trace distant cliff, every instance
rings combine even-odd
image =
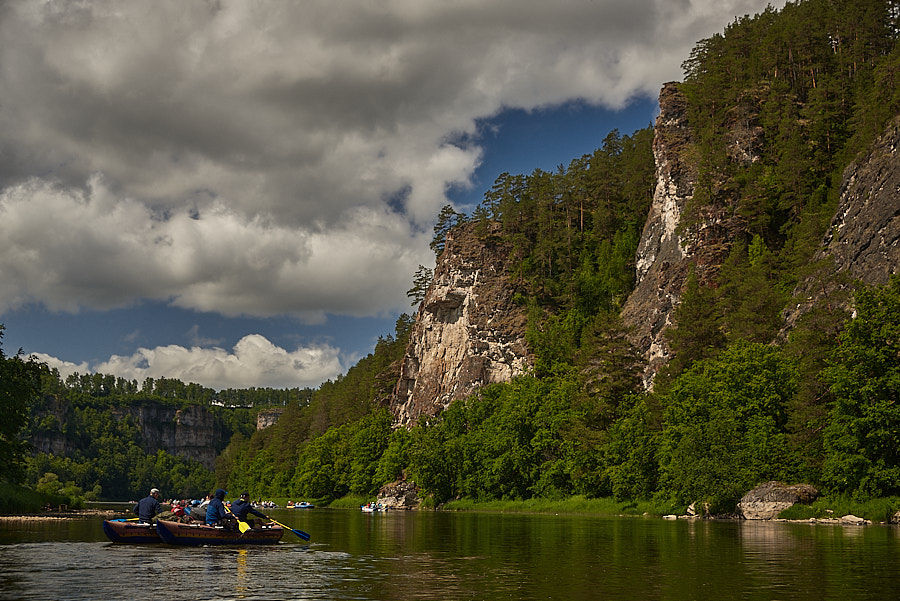
[[[200,405],[189,405],[183,408],[152,402],[143,402],[135,405],[110,407],[110,414],[115,421],[129,420],[138,428],[141,446],[147,454],[154,454],[161,449],[170,454],[197,461],[208,469],[213,470],[217,455],[225,446],[229,435],[207,407]],[[80,444],[71,406],[67,401],[54,397],[46,401],[46,408],[34,418],[45,426],[36,428],[31,440],[36,451],[61,457],[74,455]]]

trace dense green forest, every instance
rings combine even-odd
[[[409,429],[395,429],[383,402],[394,386],[413,321],[408,315],[345,375],[312,391],[210,391],[175,381],[127,382],[103,376],[79,376],[64,382],[44,368],[33,397],[31,415],[53,394],[80,408],[91,455],[62,459],[21,453],[20,478],[35,487],[50,480],[104,495],[147,488],[148,477],[185,493],[220,486],[258,496],[328,499],[373,495],[381,485],[402,478],[415,481],[433,505],[454,499],[562,499],[573,495],[708,503],[712,511],[729,511],[744,492],[767,479],[812,483],[830,494],[866,499],[900,494],[900,277],[879,288],[847,287],[855,296],[856,318],[830,306],[813,309],[782,344],[774,344],[797,281],[823,266],[809,263],[835,211],[842,170],[900,113],[898,25],[900,2],[807,0],[735,20],[720,34],[699,42],[684,64],[684,83],[698,184],[686,221],[723,211],[744,225],[713,282],[690,275],[667,339],[674,355],[650,393],[640,385],[641,362],[627,341],[618,312],[634,285],[634,256],[656,183],[651,128],[625,135],[613,130],[597,150],[551,172],[499,176],[470,216],[447,207],[439,214],[432,248],[440,254],[447,231],[458,227],[507,248],[513,265],[508,275],[529,315],[527,340],[536,360],[533,371],[506,384],[494,384]],[[117,403],[140,402],[141,394],[174,403],[226,401],[230,436],[212,474],[177,458],[136,452],[129,423],[110,423],[105,411]],[[256,432],[249,416],[267,405],[285,408],[277,425]],[[421,266],[408,295],[420,301],[432,272]],[[39,368],[16,357],[3,359],[30,373]],[[106,468],[100,457],[127,458]],[[128,476],[106,480],[96,470]],[[4,446],[15,439],[3,431]]]

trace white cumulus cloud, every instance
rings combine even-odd
[[[337,350],[327,345],[299,348],[291,351],[278,347],[261,335],[249,335],[242,338],[230,351],[219,347],[206,348],[171,345],[151,349],[141,348],[129,356],[114,355],[107,361],[95,366],[66,362],[42,353],[35,353],[36,357],[58,371],[63,379],[74,373],[86,374],[92,372],[110,374],[141,383],[147,378],[174,378],[186,383],[196,383],[216,390],[265,386],[274,388],[315,387],[323,381],[335,377],[342,371]]]

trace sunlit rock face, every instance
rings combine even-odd
[[[262,430],[276,424],[281,416],[284,412],[284,409],[280,408],[260,410],[257,416],[256,430]]]
[[[688,273],[693,270],[701,285],[712,285],[734,242],[746,233],[746,221],[734,208],[727,194],[718,195],[714,189],[709,196],[715,201],[693,202],[698,179],[697,163],[700,159],[688,118],[688,101],[677,83],[666,83],[659,95],[660,113],[655,123],[653,148],[657,181],[651,206],[635,258],[636,272],[636,287],[623,306],[622,316],[624,324],[630,329],[629,339],[646,361],[643,377],[645,387],[651,390],[656,373],[670,358],[670,351],[664,335],[667,329],[674,326],[673,314],[679,303]],[[730,135],[726,142],[726,151],[731,160],[742,163],[759,161],[760,139],[753,106],[744,106],[729,125]]]
[[[686,205],[693,197],[696,173],[689,157],[693,141],[687,121],[687,101],[675,82],[664,85],[660,95],[660,113],[656,120],[653,147],[656,169],[657,182],[650,211],[644,227],[636,256],[636,287],[625,303],[622,314],[625,325],[631,329],[630,339],[644,357],[647,363],[644,375],[645,386],[650,387],[654,375],[669,358],[669,350],[663,335],[666,328],[672,324],[671,315],[677,305],[688,269],[689,241],[690,232],[680,232],[679,227]]]
[[[769,520],[777,518],[780,513],[797,503],[811,503],[818,497],[819,491],[814,487],[807,484],[788,485],[775,481],[771,481],[762,484],[745,494],[737,505],[737,512],[743,519],[754,520]]]
[[[508,381],[525,370],[531,361],[525,344],[526,315],[524,308],[513,303],[514,290],[507,277],[508,250],[500,242],[495,223],[486,228],[468,224],[449,235],[435,268],[434,277],[418,310],[400,371],[400,378],[388,403],[397,424],[411,426],[422,416],[434,416],[454,400],[464,398],[486,384]]]

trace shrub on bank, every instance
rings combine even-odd
[[[854,500],[849,494],[835,497],[822,497],[808,505],[798,503],[780,513],[778,517],[782,519],[797,520],[839,518],[848,515],[853,515],[867,519],[874,523],[889,522],[894,514],[900,511],[900,497],[895,496],[878,498],[865,501]]]
[[[43,493],[5,482],[0,482],[0,514],[36,513],[44,510],[48,507],[56,509],[63,505],[71,509],[80,509],[84,507],[84,499],[80,497],[70,497],[63,495]]]

